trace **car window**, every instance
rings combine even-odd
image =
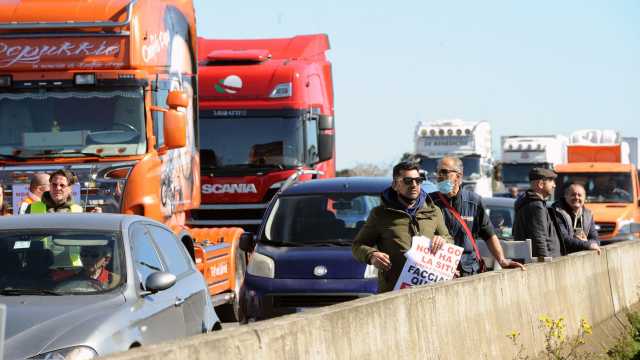
[[[164,271],[162,264],[155,247],[152,242],[151,238],[147,229],[141,224],[134,224],[130,231],[131,242],[133,247],[134,266],[142,284],[145,284],[147,277],[154,272],[159,271]]]
[[[190,265],[191,260],[183,245],[178,240],[173,233],[163,228],[151,225],[147,226],[155,242],[167,265],[170,272],[177,276],[187,272],[192,269]]]

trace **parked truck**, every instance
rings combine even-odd
[[[526,190],[529,186],[528,174],[531,168],[538,167],[553,169],[558,164],[565,163],[567,158],[566,153],[568,138],[562,135],[545,135],[527,136],[511,135],[501,137],[502,156],[501,157],[502,179],[503,184],[507,188],[515,186],[520,190]]]
[[[593,212],[600,239],[605,243],[633,238],[640,235],[640,185],[636,166],[630,162],[628,143],[624,142],[617,131],[611,130],[594,130],[588,129],[574,132],[571,136],[568,148],[568,162],[556,166],[558,177],[555,198],[560,197],[568,184],[575,182],[583,184],[586,191],[586,206]]]
[[[235,40],[199,39],[199,68],[200,128],[202,192],[202,205],[190,211],[189,224],[196,226],[240,226],[255,233],[260,223],[269,201],[287,179],[302,173],[298,170],[317,170],[316,175],[304,174],[297,180],[305,180],[315,177],[335,177],[334,116],[333,88],[331,66],[325,54],[329,49],[328,37],[322,34],[275,39]]]
[[[242,229],[198,229],[195,233],[185,226],[186,212],[199,206],[201,200],[198,143],[196,33],[193,3],[185,0],[112,0],[44,2],[35,0],[0,3],[0,157],[0,181],[5,187],[5,195],[16,202],[33,173],[65,168],[72,170],[80,179],[74,190],[76,200],[88,211],[98,207],[107,212],[143,215],[163,222],[172,228],[187,248],[208,283],[215,304],[232,303],[243,275],[237,243],[242,235]],[[223,310],[230,312],[238,308],[236,304]]]
[[[422,169],[426,171],[429,178],[434,181],[438,161],[443,157],[448,155],[457,156],[462,160],[464,169],[463,187],[486,197],[492,196],[492,165],[493,161],[491,141],[491,130],[490,125],[487,121],[472,122],[456,119],[424,123],[420,121],[416,128],[414,141],[415,147],[415,156],[420,163]]]

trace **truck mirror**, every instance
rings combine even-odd
[[[318,154],[319,162],[327,161],[333,158],[334,148],[334,134],[319,134],[318,139]]]
[[[187,108],[189,104],[189,98],[187,94],[183,91],[179,90],[171,90],[168,94],[166,101],[167,106],[171,109],[176,109],[179,107]]]
[[[255,246],[255,238],[253,233],[249,232],[246,232],[241,235],[239,242],[239,248],[246,253],[254,252],[253,251],[253,250]]]
[[[164,142],[167,149],[174,149],[184,147],[186,144],[186,118],[184,113],[170,108],[164,115]]]
[[[319,130],[330,130],[334,128],[334,125],[333,116],[325,115],[319,115],[319,119],[318,126]]]

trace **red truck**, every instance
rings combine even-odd
[[[329,47],[328,37],[323,34],[276,39],[246,40],[220,40],[199,38],[198,43],[200,119],[200,156],[202,201],[200,208],[191,210],[187,222],[193,226],[240,226],[247,230],[256,230],[270,199],[285,181],[299,170],[317,170],[320,175],[302,175],[299,180],[309,179],[313,176],[335,177],[334,113],[331,65],[325,54]]]

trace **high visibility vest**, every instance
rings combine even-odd
[[[76,267],[82,266],[82,262],[80,258],[80,251],[78,247],[71,247],[69,253],[71,264]],[[41,201],[31,203],[30,214],[47,214],[47,207],[45,203]],[[82,206],[75,204],[71,204],[70,209],[71,213],[82,213],[83,211]],[[45,247],[49,247],[48,246],[45,241]]]

